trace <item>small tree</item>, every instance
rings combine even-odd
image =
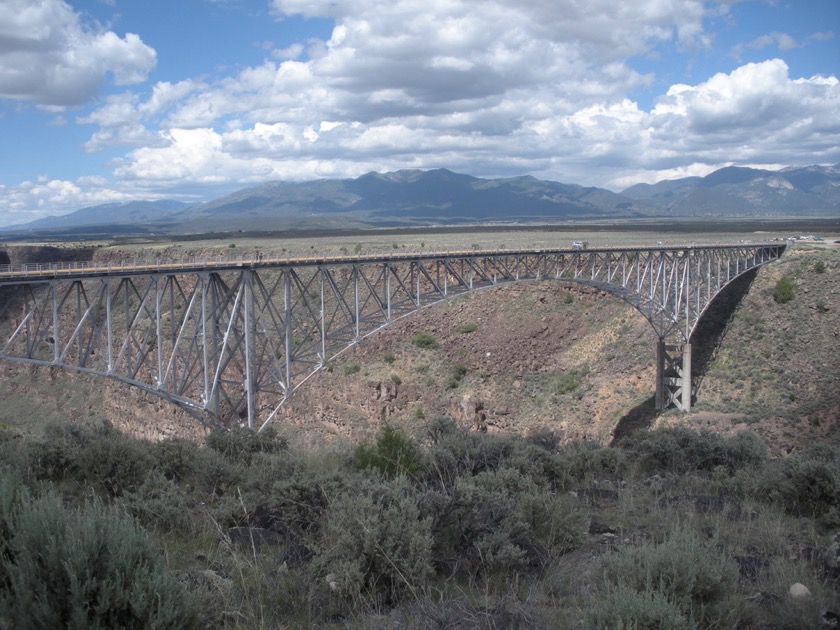
[[[776,284],[773,295],[774,299],[777,303],[786,303],[790,301],[794,298],[794,289],[793,284],[790,279],[782,276]]]

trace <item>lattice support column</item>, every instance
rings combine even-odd
[[[664,409],[673,405],[683,411],[690,411],[691,405],[692,384],[691,379],[691,344],[686,342],[681,344],[669,344],[661,339],[657,344],[657,351],[656,364],[657,368],[655,405],[657,409]]]

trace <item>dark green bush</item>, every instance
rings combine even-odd
[[[502,574],[526,569],[527,565],[525,546],[529,539],[529,527],[519,512],[513,493],[514,489],[533,489],[532,485],[514,471],[505,471],[504,479],[496,477],[496,472],[485,472],[476,477],[460,477],[453,488],[427,491],[420,501],[422,513],[431,515],[435,566],[440,573],[451,574],[460,566],[472,576]]]
[[[586,627],[595,630],[678,630],[694,628],[679,609],[659,590],[640,591],[620,586],[599,599],[594,607],[587,612]]]
[[[432,539],[430,530],[431,520],[422,517],[413,493],[404,481],[379,482],[368,479],[361,487],[338,496],[329,508],[321,538],[320,553],[315,562],[324,576],[327,587],[356,604],[362,598],[375,607],[397,603],[407,594],[417,595],[433,575],[431,560]]]
[[[435,349],[439,347],[439,344],[435,337],[430,333],[422,331],[413,335],[410,340],[412,344],[422,349]]]
[[[389,477],[403,476],[416,477],[420,471],[421,457],[419,450],[414,442],[405,436],[403,432],[386,424],[381,430],[375,444],[360,444],[355,451],[355,460],[359,469],[375,469]]]
[[[206,446],[225,456],[229,461],[247,466],[251,463],[254,453],[276,453],[286,450],[288,441],[271,426],[262,431],[258,432],[243,428],[232,429],[225,431],[214,431],[206,437]]]
[[[176,531],[185,532],[190,530],[197,516],[190,509],[186,495],[179,485],[166,477],[158,470],[149,475],[136,491],[121,496],[121,503],[129,513],[145,526],[155,528],[161,531]]]
[[[315,535],[321,528],[324,515],[331,503],[346,493],[355,485],[361,482],[359,473],[349,473],[339,469],[326,471],[308,468],[297,471],[292,476],[277,480],[272,488],[269,501],[270,507],[282,515],[285,523],[295,531],[304,534]]]
[[[20,629],[62,628],[185,628],[197,626],[198,615],[195,603],[164,565],[161,556],[154,550],[146,533],[127,516],[98,502],[76,509],[65,509],[59,496],[50,492],[36,499],[10,481],[8,470],[0,471],[0,530],[3,534],[0,561],[0,617],[5,627]]]
[[[30,446],[28,455],[32,469],[37,479],[58,481],[71,477],[78,483],[91,485],[115,497],[136,490],[153,468],[154,462],[148,443],[130,438],[107,423],[94,428],[68,427],[51,427],[41,441],[33,442]]]
[[[827,527],[840,527],[840,451],[827,446],[822,445],[810,449],[801,455],[777,462],[773,470],[762,477],[762,482],[757,489],[758,497],[767,500],[772,497],[776,497],[785,510],[794,515],[814,518]]]
[[[561,449],[558,455],[558,477],[567,482],[581,482],[591,477],[595,478],[604,477],[623,477],[629,471],[631,459],[623,448],[607,448],[588,442],[572,442]]]
[[[588,370],[581,370],[573,369],[556,375],[554,382],[553,392],[558,395],[568,394],[577,391],[581,384],[581,380],[588,372]]]
[[[628,546],[617,553],[603,558],[597,569],[608,593],[620,588],[636,592],[653,601],[669,601],[691,622],[692,627],[717,627],[718,622],[732,609],[727,599],[734,594],[738,582],[739,570],[735,562],[718,551],[712,542],[700,540],[692,531],[673,531],[665,541],[658,545],[633,548]]]
[[[512,468],[530,476],[539,483],[553,490],[567,487],[567,477],[562,457],[553,452],[551,447],[547,448],[517,436],[475,433],[458,426],[450,418],[437,418],[430,423],[428,431],[431,444],[427,454],[424,475],[427,480],[452,486],[458,477],[475,475],[485,471],[497,470],[502,467]]]
[[[196,474],[196,466],[201,455],[199,446],[192,442],[181,439],[165,439],[150,445],[150,449],[154,467],[168,479],[176,482],[180,482],[188,479],[193,480]]]
[[[464,365],[459,363],[453,365],[448,379],[446,384],[448,389],[455,389],[463,379],[467,373],[467,367]]]
[[[432,517],[433,553],[436,570],[442,575],[463,574],[472,579],[502,577],[544,566],[552,558],[576,548],[584,540],[588,519],[574,499],[567,495],[548,494],[532,477],[513,468],[504,467],[496,470],[482,472],[474,476],[460,476],[450,488],[433,485],[424,492],[419,500],[422,512]]]
[[[791,280],[786,277],[782,277],[777,282],[774,288],[773,296],[775,301],[781,304],[786,303],[794,299],[794,286]]]
[[[622,445],[628,450],[632,452],[646,470],[682,474],[693,471],[703,471],[710,472],[719,467],[724,467],[731,475],[735,470],[760,466],[767,460],[766,447],[757,436],[749,432],[742,432],[730,439],[711,432],[696,432],[682,428],[669,428],[646,433]]]

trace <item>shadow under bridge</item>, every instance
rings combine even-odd
[[[616,295],[638,309],[658,333],[656,407],[691,408],[691,334],[705,310],[726,285],[750,269],[779,259],[786,247],[780,243],[703,246],[536,250],[500,250],[348,257],[221,259],[126,264],[88,263],[0,265],[0,359],[67,368],[115,379],[169,400],[209,425],[265,428],[292,393],[334,357],[395,320],[433,304],[483,288],[520,281],[550,279],[587,284]]]

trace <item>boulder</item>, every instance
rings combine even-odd
[[[802,584],[797,582],[792,585],[789,590],[789,594],[792,599],[803,599],[811,597],[811,592],[806,586]]]

